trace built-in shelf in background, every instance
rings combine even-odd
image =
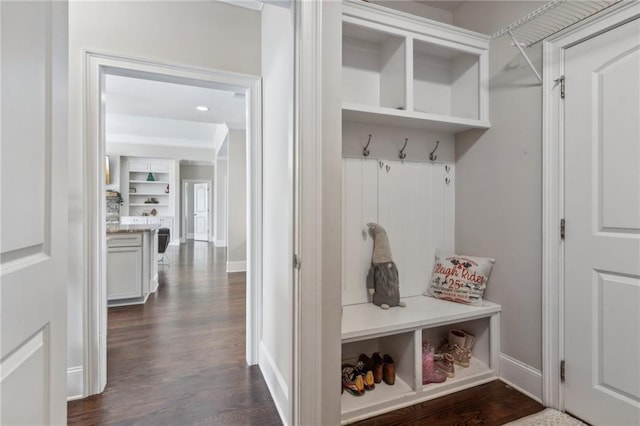
[[[129,183],[139,183],[158,184],[168,184],[171,182],[167,181],[157,181],[139,180],[130,180]]]

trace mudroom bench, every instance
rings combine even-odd
[[[357,397],[346,392],[342,394],[342,424],[347,424],[475,386],[497,379],[500,305],[486,301],[477,307],[424,296],[414,296],[401,299],[406,303],[406,307],[394,307],[386,311],[370,303],[364,303],[344,306],[342,318],[342,360],[355,360],[361,352],[370,355],[374,352],[391,355],[395,362],[396,380],[394,385],[377,384],[375,389]],[[456,367],[455,377],[438,384],[422,385],[422,343],[428,341],[437,347],[453,326],[465,329],[476,336],[472,359],[469,368]]]

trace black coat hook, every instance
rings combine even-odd
[[[369,146],[371,142],[372,135],[370,133],[369,136],[368,141],[366,145],[363,149],[363,156],[367,157],[368,155],[369,157],[370,152],[368,149]]]
[[[436,161],[437,159],[437,155],[435,155],[435,153],[439,145],[439,141],[436,141],[436,144],[433,150],[429,155],[430,162],[431,161]]]
[[[406,154],[404,151],[406,147],[408,142],[408,138],[405,138],[404,144],[402,148],[399,152],[399,157],[400,159],[404,159],[406,158]]]

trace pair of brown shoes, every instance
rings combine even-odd
[[[359,358],[359,362],[361,362],[371,370],[374,383],[380,383],[384,381],[387,385],[393,385],[395,382],[395,365],[391,356],[387,354],[381,356],[379,352],[374,352],[371,358],[364,354],[360,354]]]

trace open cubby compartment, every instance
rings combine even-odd
[[[374,352],[379,352],[381,356],[388,354],[394,359],[396,378],[394,385],[388,385],[383,382],[375,385],[375,389],[366,392],[361,396],[354,396],[345,391],[341,398],[343,423],[370,417],[376,413],[387,412],[389,408],[410,400],[415,394],[418,387],[415,358],[417,335],[415,331],[401,333],[362,340],[342,344],[342,363],[348,363],[355,364],[360,354],[365,353],[370,358]]]
[[[469,367],[462,367],[455,364],[455,378],[447,378],[446,382],[425,384],[422,388],[426,395],[434,397],[472,387],[495,379],[496,375],[494,362],[496,354],[492,354],[491,337],[491,317],[478,319],[423,329],[421,333],[422,343],[429,342],[436,351],[447,338],[449,330],[456,329],[462,329],[475,336],[475,342],[472,349],[472,357]],[[420,362],[419,377],[422,384],[422,370]]]
[[[343,102],[349,104],[355,104],[404,110],[406,109],[406,42],[405,37],[354,23],[346,18],[343,23],[342,66],[342,84]]]
[[[476,120],[481,120],[480,107],[480,53],[474,53],[416,38],[413,41],[413,108],[415,112],[431,114]]]

